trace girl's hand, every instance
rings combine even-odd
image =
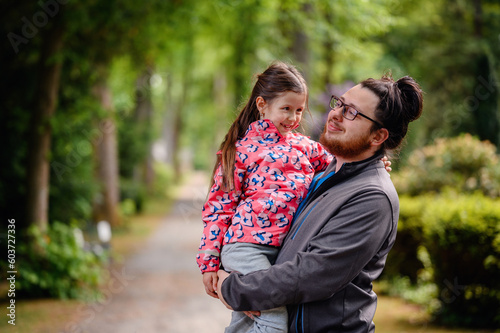
[[[255,320],[255,316],[260,316],[261,314],[261,312],[259,311],[243,311],[245,315],[246,315],[253,320]]]
[[[203,283],[205,287],[206,293],[210,296],[215,298],[219,298],[217,294],[217,283],[218,281],[217,272],[207,272],[203,273]]]
[[[389,172],[393,171],[392,170],[392,168],[390,167],[392,163],[389,160],[387,156],[385,156],[380,160],[384,163],[386,171]]]

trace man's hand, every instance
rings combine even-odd
[[[216,291],[217,289],[217,285],[218,279],[217,272],[207,272],[203,273],[203,283],[205,287],[206,293],[210,296],[214,297],[215,298],[219,298]]]
[[[219,291],[221,290],[221,286],[223,282],[229,275],[230,274],[223,270],[219,270],[217,273],[218,279],[217,289],[215,290]],[[232,310],[232,309],[225,301],[221,292],[219,292],[218,295],[219,300],[229,309]]]
[[[230,274],[223,270],[219,270],[217,274],[218,274],[218,283],[217,290],[220,290],[223,282],[229,275]],[[258,311],[244,311],[244,312],[247,316],[253,320],[255,320],[254,316],[260,316],[262,312]],[[223,297],[222,293],[219,293],[219,298],[224,305],[229,309],[232,310],[232,309],[226,302]]]

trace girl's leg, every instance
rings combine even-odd
[[[262,310],[260,316],[254,316],[255,322],[253,329],[248,332],[263,333],[284,333],[288,332],[288,315],[286,307],[282,306],[284,307],[275,308],[268,310]]]
[[[244,312],[233,311],[232,313],[231,320],[230,324],[225,329],[224,333],[237,333],[235,332],[247,333],[252,332],[252,330],[254,325],[254,321],[243,313]]]
[[[243,274],[247,274],[251,272],[269,268],[274,261],[278,252],[278,248],[248,243],[232,243],[224,246],[221,253],[221,260],[224,271],[237,271]],[[288,331],[288,316],[285,306],[279,308],[261,311],[261,316],[255,317],[255,321],[251,319],[241,312],[233,312],[232,322],[226,329],[225,333],[239,333],[243,332],[250,333],[256,332],[263,333],[284,333]]]

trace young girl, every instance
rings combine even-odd
[[[298,205],[305,196],[315,173],[324,170],[333,158],[320,144],[301,134],[291,132],[298,127],[303,113],[307,109],[308,91],[304,78],[294,67],[277,61],[259,75],[249,100],[230,128],[218,153],[210,191],[202,213],[204,229],[197,257],[197,262],[203,274],[203,281],[207,293],[216,299],[217,273],[221,261],[225,271],[237,271],[244,274],[270,267],[274,262],[281,244],[288,231]],[[288,332],[286,307],[261,312],[260,316],[251,319],[241,312],[233,312],[230,326],[226,328],[226,332]]]

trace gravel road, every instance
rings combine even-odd
[[[82,308],[78,320],[67,325],[62,332],[97,333],[157,333],[161,332],[176,333],[215,333],[223,332],[230,319],[230,312],[217,300],[206,295],[195,259],[202,228],[200,217],[201,209],[206,193],[208,183],[203,174],[195,173],[179,191],[178,199],[172,208],[172,212],[167,216],[147,242],[143,249],[130,258],[121,269],[112,272],[112,278],[106,289],[104,301]]]

